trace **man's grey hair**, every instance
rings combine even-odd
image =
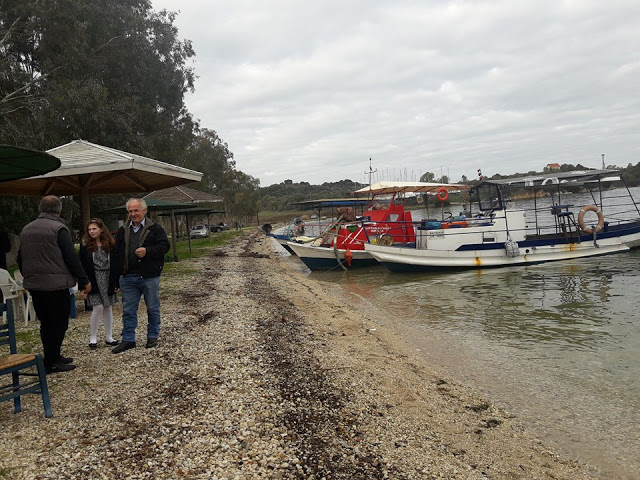
[[[145,200],[141,198],[131,198],[127,200],[126,205],[127,210],[129,209],[129,205],[132,201],[136,201],[139,202],[143,210],[147,210],[147,204]]]
[[[47,213],[56,215],[60,215],[62,211],[62,202],[57,196],[49,195],[42,198],[39,205],[39,209],[40,213]]]

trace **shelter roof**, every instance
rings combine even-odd
[[[191,216],[195,215],[222,214],[226,214],[226,210],[216,210],[204,208],[190,208],[188,209],[182,209],[172,211],[176,215],[184,215]],[[157,215],[162,216],[167,216],[171,214],[166,212],[162,212]]]
[[[145,199],[148,211],[172,211],[190,209],[196,209],[196,206],[182,203],[158,199]],[[128,215],[127,212],[126,204],[103,210],[99,213],[104,214],[121,214],[124,216]]]
[[[152,199],[159,199],[184,203],[216,203],[224,201],[222,197],[194,189],[184,186],[176,186],[168,188],[154,191],[145,196],[145,200]]]
[[[78,195],[84,192],[92,194],[103,194],[133,192],[148,192],[159,189],[201,180],[202,173],[142,156],[95,144],[82,140],[75,140],[69,143],[46,151],[61,160],[61,167],[47,174],[25,179],[6,182],[3,186],[3,193],[18,195]]]

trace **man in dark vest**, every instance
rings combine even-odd
[[[45,366],[47,373],[69,371],[75,369],[72,358],[61,356],[61,348],[68,326],[70,307],[69,289],[77,283],[80,291],[89,292],[91,285],[81,265],[73,244],[71,233],[60,217],[63,205],[57,196],[45,196],[40,203],[38,218],[24,227],[20,235],[20,249],[18,255],[18,263],[24,277],[23,285],[31,294],[35,311],[40,321],[40,335],[43,346]]]
[[[156,347],[161,324],[159,292],[159,278],[163,268],[165,255],[170,249],[168,238],[163,228],[146,217],[147,207],[145,200],[133,198],[128,200],[126,205],[130,220],[118,230],[115,247],[113,253],[111,274],[119,276],[119,285],[122,296],[123,319],[122,342],[111,351],[116,354],[136,347],[136,329],[138,324],[137,313],[141,296],[143,296],[147,310],[147,337],[146,348]]]

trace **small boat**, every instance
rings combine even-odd
[[[382,182],[357,191],[356,194],[369,196],[368,206],[361,216],[353,217],[343,210],[343,215],[334,223],[319,235],[310,239],[295,238],[287,242],[287,246],[301,259],[310,270],[331,270],[335,268],[348,269],[376,265],[378,261],[365,250],[365,244],[401,245],[414,248],[416,239],[414,226],[410,210],[405,210],[405,197],[403,193],[408,189],[419,192],[435,192],[446,188],[468,188],[464,186],[436,183],[414,182],[409,184],[401,182]]]
[[[470,190],[470,210],[453,221],[423,222],[416,226],[416,242],[412,245],[385,245],[370,243],[365,246],[365,250],[391,271],[430,271],[446,269],[478,268],[512,266],[581,258],[628,251],[640,245],[640,210],[617,170],[585,170],[482,181]],[[622,182],[623,189],[611,189],[613,182]]]
[[[363,210],[368,205],[368,201],[364,199],[342,198],[324,199],[296,202],[290,205],[297,206],[312,210],[314,213],[309,220],[305,221],[299,216],[295,218],[283,226],[272,231],[270,224],[267,232],[263,227],[267,235],[275,239],[278,243],[292,254],[297,254],[286,243],[292,240],[296,240],[310,242],[323,233],[335,223],[336,219],[336,210],[344,207]],[[328,213],[328,219],[321,213]]]

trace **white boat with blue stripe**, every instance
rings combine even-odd
[[[513,178],[483,180],[469,191],[470,199],[469,210],[450,222],[443,220],[423,221],[415,226],[415,244],[390,245],[368,243],[364,249],[380,263],[392,271],[429,271],[447,269],[466,269],[523,265],[624,252],[640,246],[640,211],[632,195],[617,170],[583,170],[535,175]]]

